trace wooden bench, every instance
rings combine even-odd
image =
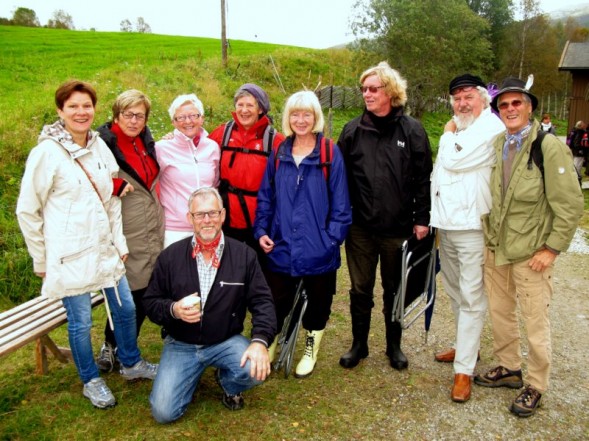
[[[67,322],[65,307],[60,299],[50,299],[43,297],[38,297],[4,312],[0,313],[0,356],[8,354],[31,342],[36,341],[35,357],[36,361],[36,373],[41,374],[46,374],[48,370],[47,365],[47,349],[60,361],[65,363],[72,358],[70,349],[57,346],[47,334]],[[93,308],[104,301],[102,293],[93,293],[91,299]]]

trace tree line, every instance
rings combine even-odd
[[[538,0],[357,0],[355,11],[361,11],[350,24],[356,40],[354,44],[360,65],[369,65],[379,59],[386,59],[409,80],[409,107],[418,116],[424,112],[437,109],[450,81],[457,74],[468,72],[479,75],[487,82],[499,84],[507,75],[526,79],[530,73],[535,76],[534,92],[540,99],[539,112],[552,112],[563,118],[566,113],[571,85],[570,73],[558,71],[559,60],[567,40],[578,42],[588,41],[589,29],[570,16],[566,21],[554,21],[540,10]]]
[[[531,73],[535,76],[534,92],[540,99],[539,111],[553,113],[560,118],[566,118],[571,84],[570,73],[557,71],[560,57],[567,41],[582,42],[589,40],[589,29],[573,18],[555,21],[541,11],[537,0],[357,0],[354,8],[355,16],[351,18],[350,25],[355,41],[350,46],[357,59],[356,65],[370,65],[385,59],[407,78],[409,83],[409,109],[417,117],[428,111],[434,111],[445,105],[444,98],[449,80],[459,73],[469,72],[479,75],[488,82],[498,84],[507,76],[515,76],[524,79]],[[20,7],[15,10],[11,19],[0,18],[0,24],[40,27],[35,11]],[[45,27],[68,29],[75,29],[72,17],[63,10],[56,10]],[[119,23],[121,32],[151,33],[151,28],[141,16],[134,24],[126,18]]]
[[[7,25],[31,27],[39,27],[75,30],[73,19],[71,15],[61,9],[54,11],[52,16],[48,21],[46,25],[42,26],[34,10],[28,8],[20,7],[14,10],[12,18],[8,18],[0,17],[0,25]],[[120,22],[120,32],[152,33],[150,25],[145,21],[143,17],[138,17],[134,25],[129,19],[125,19]],[[95,31],[95,28],[91,28],[90,31]]]

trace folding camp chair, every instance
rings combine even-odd
[[[276,371],[284,367],[284,375],[287,379],[291,371],[295,352],[297,339],[308,301],[306,291],[303,286],[302,279],[298,284],[292,308],[285,320],[280,334],[276,337],[280,348],[278,357],[272,368]]]
[[[432,228],[427,236],[419,241],[414,235],[405,241],[400,249],[399,278],[398,288],[394,297],[392,320],[399,322],[404,329],[408,328],[423,314],[427,312],[426,317],[430,321],[436,293],[436,265],[437,255],[435,235],[435,229]],[[426,342],[429,328],[429,323],[426,323]]]

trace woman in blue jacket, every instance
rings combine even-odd
[[[301,378],[310,376],[316,363],[320,342],[331,311],[331,306],[336,284],[336,272],[341,263],[340,246],[345,238],[352,220],[344,163],[339,148],[323,139],[324,119],[319,101],[312,91],[301,91],[294,94],[287,100],[283,115],[283,133],[288,137],[269,158],[258,196],[254,234],[268,258],[266,277],[274,298],[279,330],[292,306],[298,283],[302,278],[308,297],[308,305],[302,323],[307,332],[304,356],[296,367],[295,376]],[[270,348],[270,360],[275,355],[276,340]]]

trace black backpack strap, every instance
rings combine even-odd
[[[269,156],[273,146],[273,142],[275,135],[275,129],[269,124],[268,124],[264,132],[263,137],[263,141],[264,151],[266,152],[266,156]]]
[[[234,120],[230,120],[232,121],[227,122],[224,129],[221,146],[221,149],[224,149],[227,145],[229,141],[233,127],[235,123]]]
[[[536,139],[532,143],[530,153],[528,160],[527,165],[528,170],[532,170],[532,161],[540,170],[543,179],[544,179],[544,175],[543,154],[541,146],[546,133],[539,129]]]

